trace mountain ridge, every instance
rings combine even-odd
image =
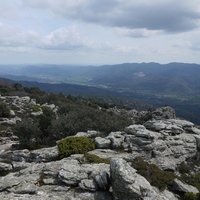
[[[20,71],[17,67],[11,74],[11,69],[9,69],[9,75],[5,75],[5,69],[0,69],[0,76],[8,78],[18,81],[36,81],[40,83],[34,83],[34,84],[49,92],[58,92],[58,91],[69,94],[69,93],[77,95],[78,93],[83,94],[92,94],[96,95],[100,94],[107,95],[117,95],[120,97],[139,100],[157,107],[162,106],[166,104],[172,106],[181,117],[186,118],[196,123],[200,123],[200,118],[196,112],[200,112],[200,65],[192,63],[175,63],[161,64],[152,62],[150,63],[127,63],[112,65],[105,65],[96,67],[92,66],[87,66],[43,65],[22,66]],[[75,84],[74,88],[69,89],[69,87],[63,84]],[[45,83],[58,84],[51,87],[48,85],[44,86]]]

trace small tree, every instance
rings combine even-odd
[[[10,108],[6,103],[2,102],[0,102],[0,117],[10,117]]]
[[[17,123],[15,131],[15,134],[19,137],[20,145],[22,148],[35,149],[40,147],[41,139],[42,132],[40,130],[37,122],[35,122],[30,118],[29,118]]]

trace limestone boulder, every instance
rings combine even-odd
[[[165,106],[160,108],[159,108],[152,112],[152,118],[157,120],[164,119],[174,119],[176,118],[175,111],[174,109],[169,106]]]
[[[63,164],[60,171],[59,172],[58,176],[60,180],[66,184],[66,185],[71,186],[78,186],[81,180],[89,178],[88,177],[87,173],[85,173],[81,168],[78,161],[76,160],[71,160],[66,163]]]
[[[122,159],[113,158],[111,161],[110,167],[111,179],[114,200],[121,200],[134,199],[138,200],[142,199],[147,200],[151,199],[158,200],[167,200],[166,198],[158,194],[146,179],[138,174],[137,173],[135,169],[130,166],[127,162]]]
[[[97,175],[94,177],[94,179],[98,187],[101,191],[108,191],[110,187],[110,179],[108,173],[106,171],[102,171],[104,172],[101,172]]]
[[[95,138],[99,136],[100,134],[100,132],[93,130],[89,130],[86,132],[79,132],[74,136],[78,137],[83,136],[91,138]]]
[[[179,180],[178,179],[174,179],[173,183],[172,184],[172,190],[178,192],[185,192],[183,193],[190,192],[195,194],[199,193],[198,189],[196,187],[189,185],[185,183],[183,183]]]
[[[79,186],[81,188],[85,190],[93,192],[98,190],[98,187],[95,181],[94,180],[84,179],[80,181]]]
[[[111,142],[108,138],[96,137],[94,141],[95,143],[96,148],[99,149],[109,149]]]
[[[123,132],[118,131],[116,132],[111,132],[106,138],[110,140],[111,142],[111,148],[114,149],[121,148],[121,147],[123,144],[125,136],[125,133]]]
[[[34,162],[48,162],[56,160],[59,158],[59,154],[58,147],[56,146],[52,146],[54,147],[44,148],[40,149],[31,151],[30,154],[30,160],[32,160]]]
[[[13,151],[11,158],[13,161],[19,162],[28,161],[30,158],[30,151],[28,149],[25,149],[21,150],[17,150]]]

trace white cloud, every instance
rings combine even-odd
[[[21,30],[17,28],[8,26],[4,24],[0,23],[0,46],[3,47],[27,46],[31,46],[34,45],[35,42],[39,40],[38,39],[39,35],[35,32],[27,30],[25,31]]]
[[[48,35],[44,37],[41,42],[41,48],[52,50],[70,50],[84,48],[93,48],[93,42],[91,41],[86,37],[80,35],[76,29],[72,27],[73,28],[61,28],[52,32]]]
[[[119,28],[115,28],[116,33],[120,36],[125,36],[127,37],[140,38],[154,36],[158,34],[162,34],[164,32],[155,30],[139,29],[131,29]]]

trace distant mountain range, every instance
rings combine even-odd
[[[2,77],[11,79],[22,83],[26,85],[36,86],[48,92],[60,92],[70,94],[116,96],[135,99],[157,106],[161,106],[164,104],[170,105],[176,109],[177,114],[194,122],[200,124],[200,119],[199,115],[200,111],[200,65],[196,64],[178,63],[161,64],[155,63],[123,63],[125,64],[111,65],[106,65],[97,67],[91,66],[80,66],[58,65],[40,65],[8,66],[0,65],[0,76]]]
[[[2,77],[9,78],[16,80],[23,80],[53,83],[63,83],[80,84],[93,86],[98,87],[107,87],[115,90],[130,91],[140,91],[166,93],[173,93],[196,94],[200,92],[200,65],[195,64],[177,63],[162,64],[154,63],[123,63],[125,64],[111,65],[106,65],[98,67],[89,66],[85,66],[51,65],[32,65],[19,67],[15,66],[5,66],[1,65],[0,74]]]

